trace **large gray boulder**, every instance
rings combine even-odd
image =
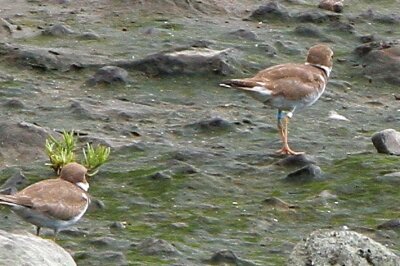
[[[379,132],[374,133],[371,139],[375,147],[379,153],[382,153],[396,155],[400,155],[400,132],[397,131],[393,129],[386,129]]]
[[[179,50],[155,53],[138,60],[115,62],[114,65],[127,69],[137,70],[153,76],[174,75],[208,74],[227,75],[237,72],[238,59],[240,56],[237,50],[233,49],[215,50],[202,47],[191,47],[191,48]]]
[[[9,165],[13,165],[20,162],[31,162],[37,160],[42,160],[47,159],[47,155],[45,153],[45,142],[49,135],[56,136],[56,133],[47,128],[43,128],[39,126],[26,122],[0,121],[0,141],[1,145],[0,150],[0,166]]]
[[[54,242],[50,240],[46,240],[30,234],[16,234],[10,233],[0,230],[0,265],[18,265],[41,266],[75,266],[76,264],[70,254]]]
[[[400,266],[400,258],[390,250],[381,244],[363,235],[353,231],[348,231],[344,230],[340,231],[332,230],[316,230],[296,245],[289,258],[287,265],[351,265],[366,266],[375,265],[396,266]]]
[[[386,42],[382,41],[374,41],[357,47],[355,51],[357,55],[361,57],[362,62],[365,67],[363,67],[363,73],[371,82],[375,82],[379,87],[379,82],[383,81],[395,85],[400,85],[400,43],[397,41]]]

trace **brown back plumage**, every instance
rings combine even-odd
[[[80,187],[75,184],[80,183],[87,183],[85,176],[87,169],[78,163],[71,163],[64,166],[58,179],[49,179],[38,182],[31,185],[13,195],[0,195],[0,204],[12,206],[23,206],[53,218],[61,220],[67,220],[80,214],[85,209],[90,196]]]

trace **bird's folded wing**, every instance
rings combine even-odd
[[[58,179],[52,180],[45,180],[50,182],[41,183],[43,182],[36,183],[17,193],[15,197],[19,199],[21,206],[23,202],[27,202],[23,206],[29,207],[51,217],[62,220],[67,220],[80,214],[87,206],[89,198],[86,192],[69,182]]]

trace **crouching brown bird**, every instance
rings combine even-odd
[[[23,219],[37,227],[36,234],[39,235],[41,227],[45,227],[54,229],[54,239],[61,228],[63,229],[76,223],[84,214],[88,208],[90,198],[87,192],[89,187],[86,177],[87,169],[83,166],[77,163],[69,163],[63,167],[58,178],[44,180],[31,185],[13,195],[0,195],[0,204],[10,206],[13,211]]]
[[[282,148],[276,152],[283,154],[297,155],[303,152],[294,152],[288,145],[288,121],[292,117],[294,112],[302,109],[315,103],[324,92],[333,64],[333,52],[327,45],[321,44],[310,47],[305,64],[290,63],[277,65],[260,71],[254,77],[239,79],[232,79],[223,82],[220,86],[227,87],[233,87],[244,91],[257,100],[271,107],[278,109],[277,120],[278,131],[283,144]]]

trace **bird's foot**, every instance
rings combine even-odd
[[[289,146],[283,146],[282,148],[276,151],[277,153],[287,155],[298,155],[306,153],[304,152],[296,152],[289,148]]]

